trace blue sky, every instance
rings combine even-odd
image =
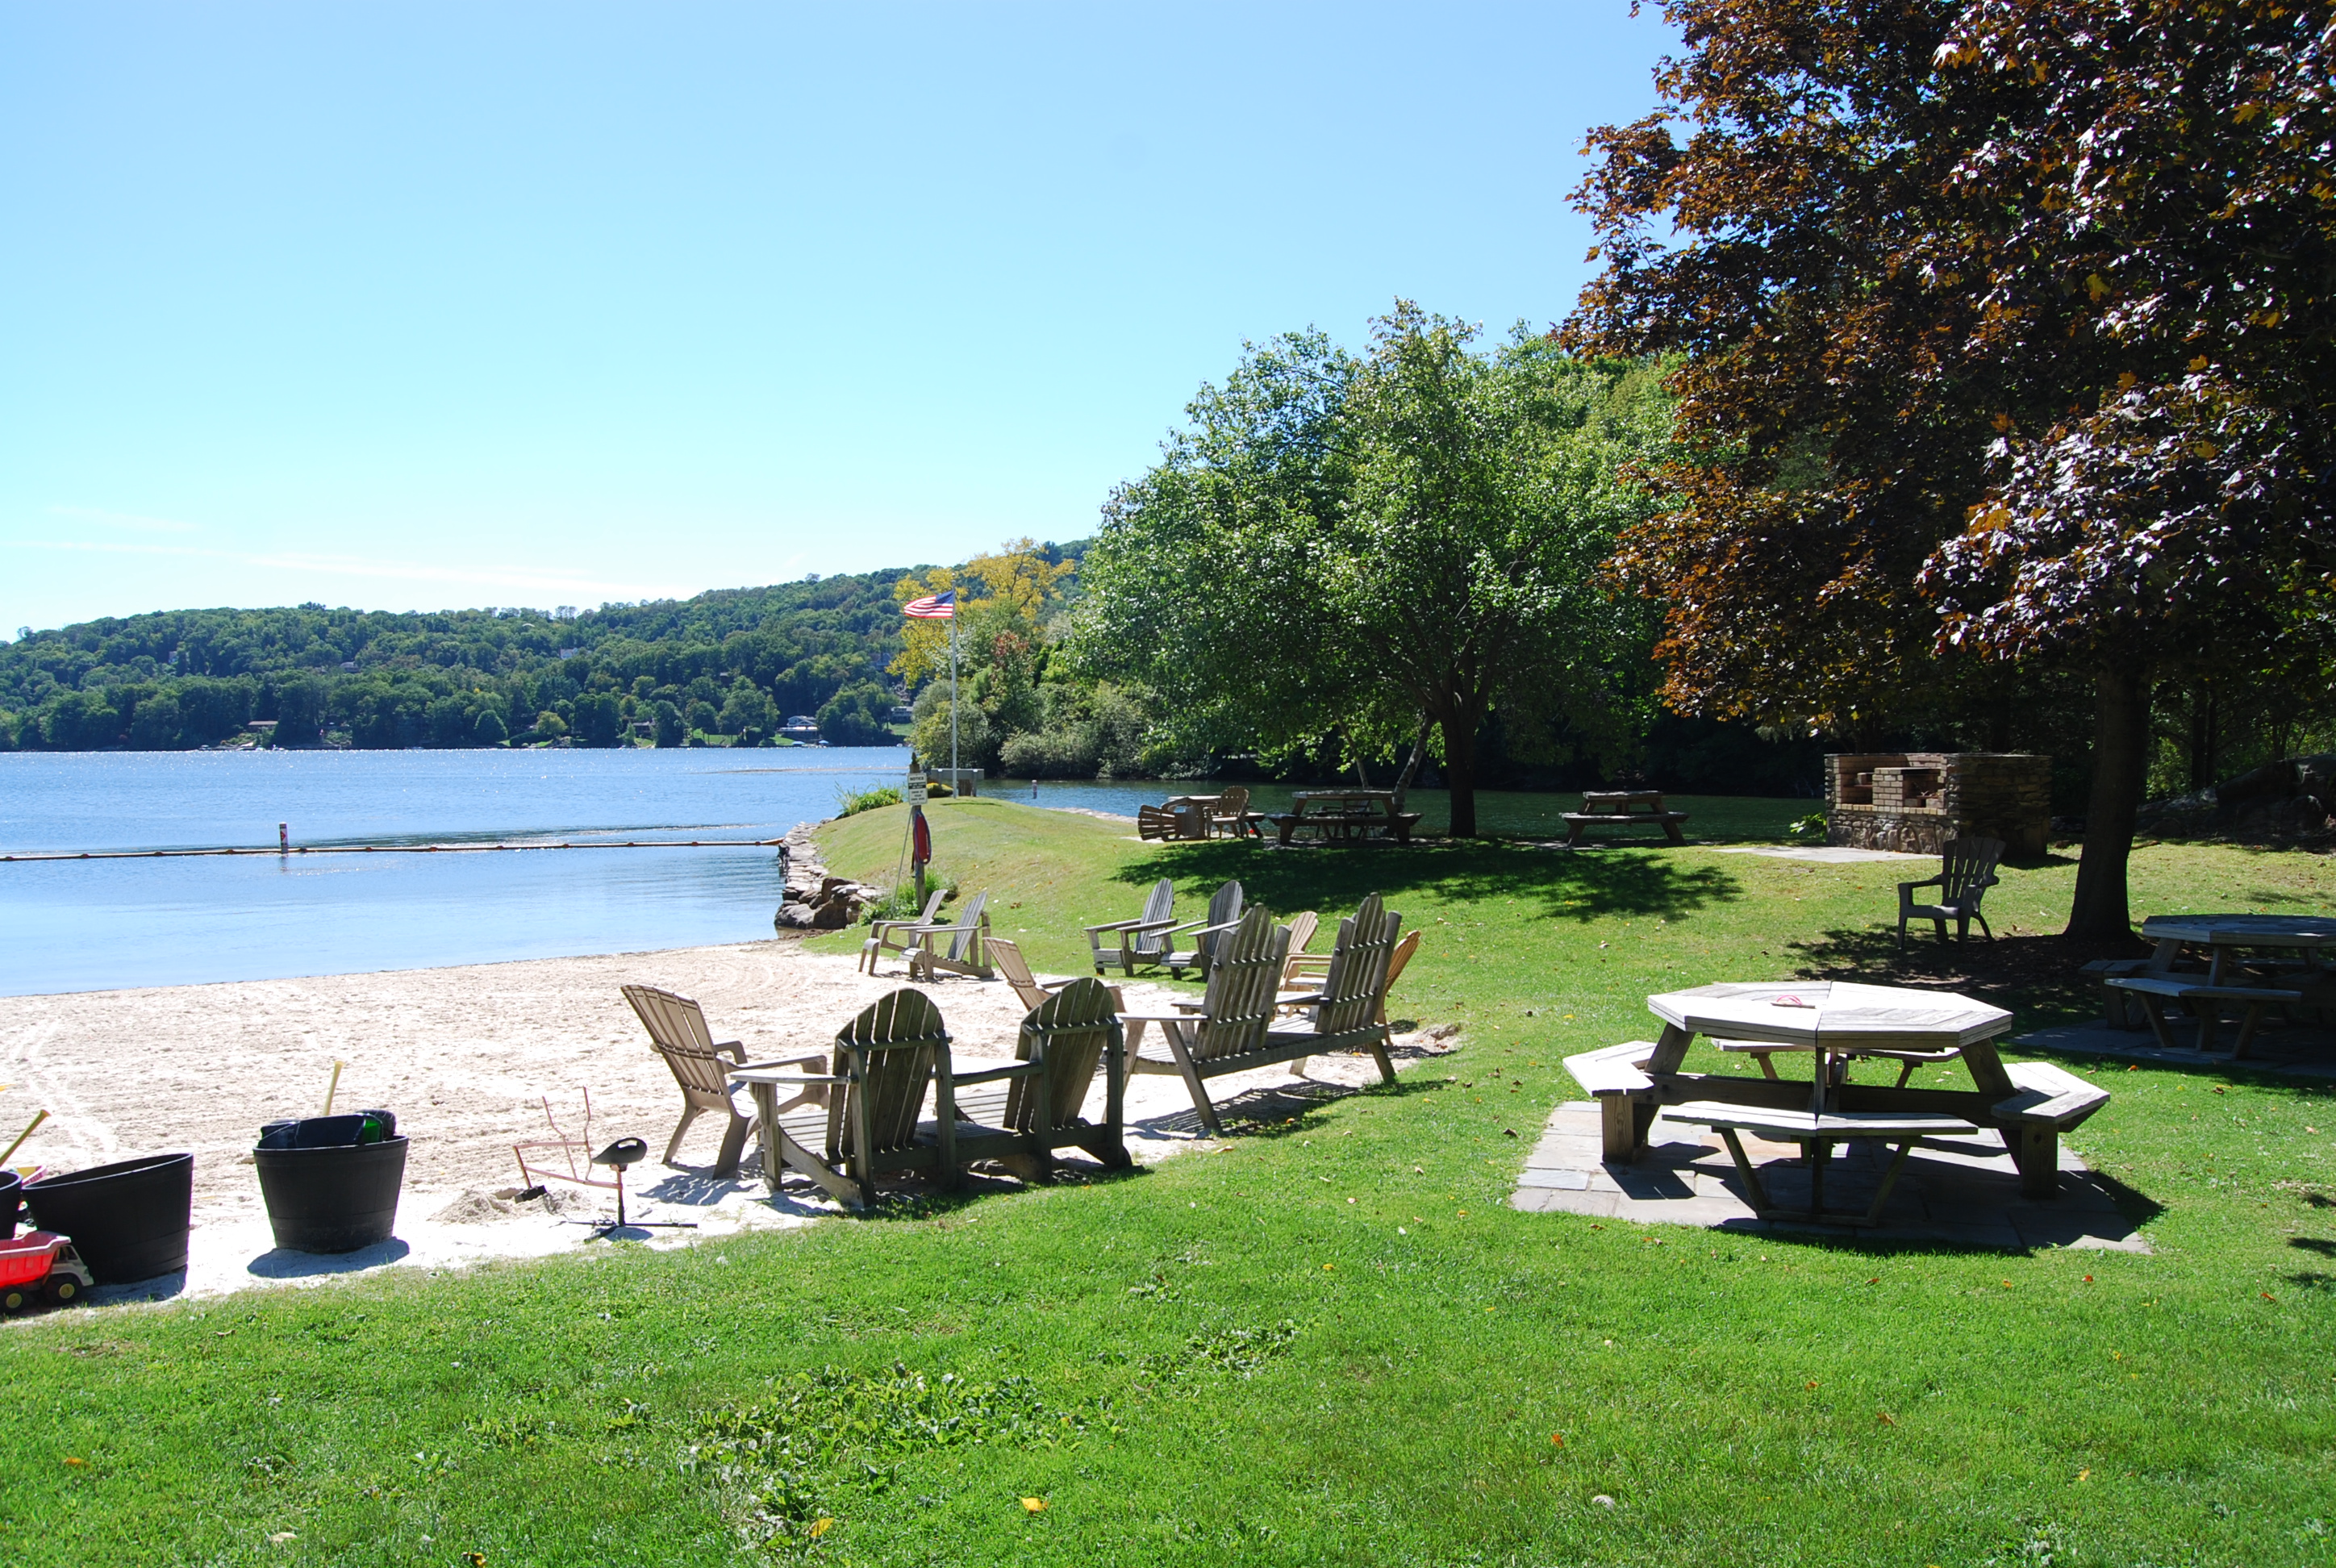
[[[1589,273],[1587,226],[1568,207],[1585,127],[1647,112],[1663,25],[1622,0],[1552,0],[1539,5],[784,6],[711,4],[76,4],[0,7],[0,632],[154,609],[320,601],[386,609],[598,603],[962,557],[1009,537],[1082,538],[1114,482],[1144,469],[1197,385],[1231,367],[1244,339],[1314,324],[1353,344],[1398,293],[1492,328],[1562,317]]]

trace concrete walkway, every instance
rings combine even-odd
[[[2053,1247],[2149,1252],[2148,1243],[2119,1209],[2113,1184],[2086,1167],[2063,1142],[2060,1154],[2062,1193],[2049,1202],[2022,1198],[2017,1172],[1998,1138],[1927,1139],[1919,1144],[1894,1189],[1882,1224],[1872,1228],[1762,1222],[1745,1201],[1729,1155],[1717,1132],[1657,1117],[1647,1153],[1634,1164],[1602,1164],[1598,1109],[1593,1102],[1568,1102],[1553,1111],[1509,1203],[1519,1211],[1610,1217],[1631,1224],[1680,1224],[1753,1232],[1792,1232],[1891,1242],[1921,1241],[2020,1251]],[[1893,1149],[1862,1142],[1836,1147],[1825,1181],[1827,1208],[1866,1208]],[[1798,1148],[1741,1135],[1746,1151],[1777,1204],[1806,1204],[1810,1183]]]

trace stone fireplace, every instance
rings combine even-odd
[[[2031,754],[1828,754],[1825,776],[1829,845],[1937,854],[1947,841],[1961,836],[1991,836],[2004,841],[2010,858],[2038,858],[2045,852],[2049,834],[2051,761],[2049,755]]]

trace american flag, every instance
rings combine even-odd
[[[903,605],[902,613],[909,618],[950,619],[954,618],[955,601],[954,589],[914,599]]]

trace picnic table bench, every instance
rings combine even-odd
[[[1421,819],[1421,813],[1400,812],[1395,791],[1366,790],[1323,790],[1297,792],[1293,796],[1295,810],[1266,818],[1277,826],[1279,845],[1290,846],[1297,833],[1307,833],[1322,842],[1355,842],[1391,837],[1397,843],[1408,843],[1409,833]]]
[[[1667,810],[1660,791],[1622,791],[1615,792],[1583,792],[1583,810],[1562,813],[1567,826],[1566,844],[1579,845],[1587,831],[1594,827],[1660,826],[1669,842],[1679,844],[1685,842],[1678,825],[1689,820],[1689,813]]]

